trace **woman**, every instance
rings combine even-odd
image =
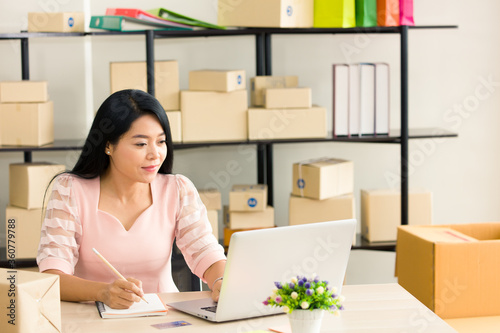
[[[51,273],[60,275],[61,299],[68,301],[101,301],[113,308],[127,308],[140,300],[144,293],[177,291],[171,272],[171,255],[174,238],[190,269],[211,287],[213,299],[217,302],[224,270],[225,260],[223,249],[212,234],[206,211],[193,184],[184,176],[171,174],[173,162],[173,149],[169,124],[164,109],[153,96],[138,90],[123,90],[113,94],[106,99],[98,110],[78,161],[72,170],[55,178],[43,225],[37,261],[41,272]],[[128,281],[118,279],[91,249],[97,249]]]

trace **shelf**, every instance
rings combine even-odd
[[[78,150],[82,149],[83,145],[83,140],[56,140],[52,143],[41,146],[16,146],[0,145],[0,152],[23,152],[44,151],[55,151],[74,150]]]
[[[396,241],[390,242],[370,242],[362,238],[361,234],[356,234],[356,245],[352,246],[352,250],[367,250],[388,251],[392,251],[394,252],[396,248]]]

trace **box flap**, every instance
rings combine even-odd
[[[429,242],[440,243],[440,242],[449,243],[477,242],[478,240],[451,228],[446,227],[426,226],[403,226],[399,228],[405,228],[415,236],[420,238]]]

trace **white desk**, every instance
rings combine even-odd
[[[342,293],[346,298],[344,305],[345,309],[339,318],[330,314],[325,314],[322,324],[322,332],[376,332],[391,333],[430,332],[443,333],[456,331],[422,304],[398,284],[385,284],[381,285],[348,285],[343,287]],[[289,322],[285,314],[223,323],[213,323],[170,309],[167,316],[118,319],[100,319],[94,303],[78,303],[62,302],[62,324],[64,333],[131,332],[181,333],[198,332],[208,333],[213,332],[248,332],[254,330],[266,330],[270,327],[282,327]],[[175,301],[202,298],[208,296],[208,292],[191,292],[187,293],[168,293],[160,295],[164,301]],[[150,325],[180,320],[185,320],[193,325],[182,327],[160,330]]]

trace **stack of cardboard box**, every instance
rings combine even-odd
[[[199,189],[198,192],[202,201],[206,208],[209,221],[211,225],[213,233],[217,240],[219,240],[219,224],[218,211],[222,210],[221,199],[221,194],[218,190],[214,189]]]
[[[247,124],[248,94],[246,88],[246,76],[244,70],[197,70],[189,72],[189,90],[181,91],[181,109],[183,132],[183,142],[239,141],[247,140]]]
[[[2,145],[33,146],[40,146],[54,141],[54,121],[53,102],[49,100],[48,91],[48,85],[47,81],[8,81],[0,82],[0,141]]]
[[[248,111],[248,120],[249,134],[248,136],[250,140],[265,140],[299,138],[323,138],[327,136],[326,121],[326,109],[322,107],[314,106],[312,104],[311,88],[305,87],[298,87],[298,80],[297,76],[258,76],[251,79],[251,101],[252,105]]]
[[[154,66],[155,82],[155,95],[166,112],[170,125],[173,143],[182,142],[182,132],[180,108],[179,95],[179,74],[178,63],[175,59],[166,61],[156,61]],[[138,89],[143,91],[147,91],[147,71],[146,62],[140,61],[134,62],[110,62],[110,75],[111,93],[125,89]]]
[[[241,231],[274,227],[274,208],[267,205],[267,185],[258,184],[256,185],[233,185],[229,195],[229,206],[224,206],[224,246],[228,247],[231,236],[234,232]]]
[[[66,170],[64,165],[45,163],[19,163],[9,165],[9,204],[6,208],[6,243],[8,247],[9,255],[12,254],[17,259],[27,259],[36,257],[40,237],[41,225],[43,218],[42,214],[44,205],[44,197],[47,201],[51,193],[50,182],[55,175]]]

